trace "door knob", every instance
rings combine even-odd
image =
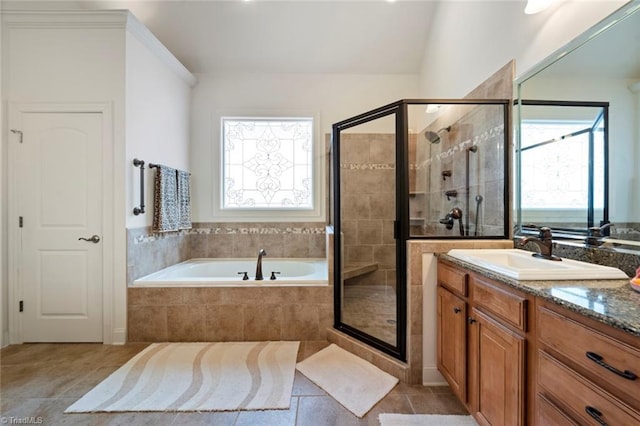
[[[89,238],[80,237],[78,240],[81,240],[94,243],[95,244],[99,242],[100,241],[100,237],[98,235],[94,235]]]

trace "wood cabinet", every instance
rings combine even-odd
[[[438,320],[437,335],[437,360],[440,372],[445,376],[453,391],[461,401],[466,402],[467,398],[466,389],[466,377],[467,373],[466,362],[467,345],[466,328],[467,322],[466,302],[440,286],[437,290],[437,316]]]
[[[441,262],[438,268],[438,368],[459,398],[481,425],[514,426],[524,424],[525,402],[525,331],[527,327],[526,310],[527,298],[515,291],[511,292],[501,284],[475,274]]]
[[[438,316],[438,368],[454,391],[479,424],[496,426],[531,425],[640,425],[640,338],[634,335],[566,308],[542,296],[536,296],[451,263],[439,261],[437,298]]]
[[[498,321],[472,307],[469,323],[469,363],[470,369],[469,374],[471,387],[470,398],[470,407],[473,411],[477,420],[483,424],[497,426],[507,426],[523,424],[524,403],[524,360],[525,338],[511,331]]]
[[[547,302],[540,302],[536,313],[539,347],[537,353],[537,400],[545,399],[559,414],[577,424],[640,425],[640,340],[613,328],[594,321]],[[538,406],[538,414],[544,410],[545,406]]]

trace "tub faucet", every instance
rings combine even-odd
[[[533,256],[543,258],[549,260],[553,260],[558,261],[562,260],[562,259],[552,254],[553,241],[552,240],[552,230],[548,227],[540,227],[539,230],[539,237],[526,237],[520,240],[520,245],[523,246],[530,242],[534,243],[540,248],[540,253],[534,253]]]
[[[264,279],[262,271],[262,257],[267,255],[266,251],[264,249],[260,249],[258,253],[257,265],[256,269],[255,280],[262,280]]]

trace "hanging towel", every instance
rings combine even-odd
[[[160,232],[177,231],[179,222],[178,208],[177,201],[177,173],[176,169],[161,165],[158,165],[156,169],[154,199],[154,212],[152,228],[153,232]]]
[[[179,220],[178,227],[180,229],[192,229],[190,200],[190,173],[178,169],[177,174],[177,204],[179,212],[178,213]]]

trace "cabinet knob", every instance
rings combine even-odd
[[[453,310],[454,313],[456,314],[461,312],[461,309],[458,307],[454,307]]]
[[[470,317],[468,317],[468,322],[469,324],[473,324],[477,322],[474,318]]]

